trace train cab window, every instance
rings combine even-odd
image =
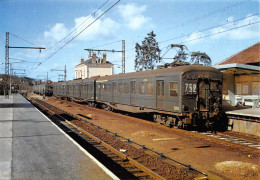
[[[144,95],[145,93],[145,82],[139,82],[139,93],[140,95]]]
[[[210,82],[210,90],[213,91],[218,91],[218,83],[216,82]]]
[[[129,94],[129,84],[128,83],[124,83],[124,94]]]
[[[118,83],[118,90],[119,94],[122,94],[123,92],[123,83]]]
[[[178,82],[169,82],[169,95],[172,96],[178,96]]]
[[[153,96],[154,90],[154,83],[152,82],[148,82],[147,85],[147,95]]]
[[[157,96],[164,96],[164,81],[160,80],[158,81],[157,82]]]
[[[136,82],[134,81],[132,81],[130,85],[130,89],[131,95],[135,95],[136,93]]]

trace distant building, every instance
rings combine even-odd
[[[222,71],[223,75],[223,99],[230,101],[231,105],[244,104],[248,101],[252,102],[259,101],[260,97],[260,41],[258,43],[226,59],[215,66],[214,67]]]
[[[97,57],[95,53],[94,52],[92,56],[90,56],[85,62],[83,58],[81,59],[81,63],[75,66],[75,79],[82,79],[89,78],[95,76],[99,76],[112,75],[113,73],[113,64],[106,60],[106,54],[103,54],[103,58]]]

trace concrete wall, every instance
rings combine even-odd
[[[76,79],[83,78],[81,79],[89,78],[95,76],[99,76],[112,75],[113,73],[113,65],[111,64],[97,63],[93,63],[95,64],[90,64],[86,65],[84,64],[75,67],[75,79]]]
[[[227,73],[223,73],[223,100],[229,100],[228,94],[228,90],[235,94],[235,79],[233,74]]]
[[[250,134],[258,136],[260,136],[260,130],[259,132],[260,127],[260,123],[247,121],[233,119],[229,119],[229,124],[233,124],[233,128],[231,127],[229,127],[229,131],[230,130],[238,132]]]
[[[111,67],[106,67],[102,66],[104,67],[100,66],[96,66],[94,67],[89,67],[89,77],[95,76],[99,76],[100,74],[100,76],[111,75],[113,74],[113,68]]]

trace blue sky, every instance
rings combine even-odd
[[[167,51],[167,47],[171,44],[184,44],[188,48],[190,52],[197,51],[205,52],[211,57],[213,65],[254,44],[260,41],[259,32],[260,27],[259,4],[259,0],[199,0],[195,1],[189,0],[122,0],[103,16],[90,26],[89,25],[100,15],[116,2],[116,0],[27,0],[21,1],[17,0],[0,0],[0,74],[4,73],[4,67],[5,49],[5,33],[10,31],[10,46],[38,46],[48,48],[40,53],[39,50],[14,49],[10,49],[10,60],[14,69],[25,69],[26,76],[34,78],[42,79],[46,78],[47,71],[51,80],[57,81],[62,71],[50,71],[50,69],[55,69],[62,70],[66,64],[68,72],[68,79],[74,79],[74,66],[79,64],[81,58],[87,59],[89,53],[83,50],[87,48],[122,50],[121,40],[126,40],[126,72],[130,72],[134,71],[135,48],[135,43],[140,43],[149,32],[153,31],[157,35],[156,39],[163,54]],[[121,72],[121,53],[107,53],[107,59],[111,62],[115,64],[114,71],[116,74]],[[168,58],[173,58],[177,51],[172,49],[163,57]],[[86,27],[88,28],[66,45],[65,44],[69,41]],[[93,13],[104,3],[106,4],[94,14]],[[21,59],[27,61],[22,63],[18,60],[13,59]],[[22,70],[13,70],[17,73],[22,73]],[[171,62],[171,60],[164,60],[164,62]]]

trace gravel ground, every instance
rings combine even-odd
[[[241,153],[241,151],[232,149],[207,142],[208,141],[193,138],[189,136],[174,131],[170,131],[158,125],[151,125],[150,123],[146,123],[135,118],[121,115],[115,115],[112,113],[97,109],[75,105],[69,102],[57,100],[53,98],[46,99],[46,101],[51,104],[66,111],[68,111],[82,118],[90,114],[93,118],[89,120],[93,123],[134,141],[144,145],[159,152],[163,153],[167,156],[185,164],[191,165],[192,167],[209,175],[209,179],[218,179],[221,177],[225,179],[260,179],[260,175],[254,172],[245,170],[243,171],[247,171],[246,175],[242,175],[233,171],[231,172],[224,171],[219,168],[218,164],[230,161],[245,163],[250,163],[251,167],[259,167],[260,165],[259,156],[254,156],[246,152]],[[234,168],[237,167],[233,164]]]

